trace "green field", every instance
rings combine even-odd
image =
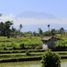
[[[6,61],[6,60],[10,61],[14,60],[18,61],[16,60],[22,59],[23,62],[24,60],[28,59],[26,60],[30,59],[28,60],[39,59],[39,61],[45,52],[30,52],[29,55],[26,55],[25,51],[24,53],[10,53],[6,54],[8,53],[4,54],[0,54],[0,61]],[[58,51],[57,52],[53,52],[59,54],[62,59],[66,59],[67,57],[67,51],[61,51],[63,52]]]
[[[43,50],[42,49],[42,44],[43,44],[41,40],[41,37],[35,36],[37,37],[33,36],[31,37],[22,37],[14,38],[0,37],[0,62],[13,61],[18,61],[22,60],[20,61],[33,60],[41,60],[41,59],[43,55],[44,53],[45,55],[45,51]],[[67,59],[67,51],[52,51],[55,53],[59,54],[59,56],[63,59]],[[67,41],[66,43],[67,40],[63,40],[65,41],[61,42],[61,45],[65,43],[66,45]],[[56,44],[59,46],[59,40]]]

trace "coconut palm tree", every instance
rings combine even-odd
[[[48,27],[48,31],[50,31],[50,24],[48,24],[47,27]]]
[[[23,27],[21,23],[19,26],[19,33]]]

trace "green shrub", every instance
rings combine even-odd
[[[38,49],[42,49],[42,46],[40,44],[38,47],[37,45],[35,49],[37,50]]]
[[[50,51],[46,51],[44,57],[43,55],[42,61],[41,61],[43,65],[41,66],[44,67],[60,67],[60,58],[57,54],[53,53]]]
[[[29,54],[30,56],[30,51],[28,49],[26,52],[27,57]]]
[[[56,43],[56,47],[67,47],[67,40],[60,40],[62,41],[57,41]]]
[[[20,46],[21,49],[24,49],[25,48],[23,43],[21,43]]]

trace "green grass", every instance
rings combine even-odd
[[[13,38],[1,37],[0,38],[0,50],[4,50],[5,49],[9,50],[12,49],[13,50],[14,48],[18,49],[16,48],[21,48],[23,45],[24,43],[24,47],[27,48],[33,48],[33,46],[38,46],[42,44],[41,38],[39,37],[31,36],[33,37],[25,37]],[[22,45],[22,46],[21,47],[21,45]]]
[[[39,45],[42,44],[41,38],[40,37],[35,37],[34,36],[30,38],[30,37],[20,37],[20,38],[7,38],[7,37],[0,37],[0,60],[11,60],[11,59],[28,59],[29,57],[31,60],[32,58],[39,58],[42,57],[43,54],[44,54],[45,52],[39,49],[39,50],[36,49],[36,50],[35,49],[29,49],[28,47],[32,46],[33,47],[33,46],[37,46]],[[59,54],[61,57],[67,57],[67,51],[53,51],[55,53]],[[15,47],[15,48],[20,48],[20,44],[24,44],[25,47],[27,47],[28,49],[20,49],[21,50],[17,49],[17,50],[13,50],[13,47]],[[67,41],[66,38],[63,38],[66,41],[60,42],[61,47],[63,43],[63,47],[64,45],[67,45]],[[26,55],[26,51],[28,51],[29,50],[30,55]],[[57,42],[57,45],[59,45],[59,42]],[[12,47],[12,49],[9,49],[10,47]],[[4,48],[7,48],[7,49],[4,49]],[[32,45],[34,45],[32,46]]]
[[[0,59],[5,58],[14,58],[17,57],[15,58],[22,57],[22,58],[26,57],[24,58],[28,57],[41,56],[46,52],[30,52],[30,55],[28,56],[27,57],[26,53],[14,53],[4,54],[0,54]],[[67,55],[66,51],[64,52],[53,52],[59,54],[62,58],[63,56],[66,57]]]

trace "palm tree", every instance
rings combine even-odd
[[[51,33],[52,36],[56,34],[56,30],[54,28],[53,30],[52,28]]]
[[[60,33],[62,37],[62,34],[66,33],[65,32],[64,28],[62,26],[60,29]]]
[[[39,35],[42,35],[43,33],[42,29],[40,27],[39,29]]]
[[[48,27],[48,31],[50,31],[50,24],[48,24],[47,27]]]
[[[23,26],[22,25],[21,23],[19,27],[19,32],[20,32]]]

